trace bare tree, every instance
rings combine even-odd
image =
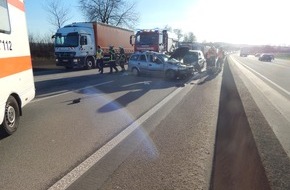
[[[181,29],[173,29],[173,31],[177,36],[179,42],[180,40],[183,36],[182,31]]]
[[[72,18],[73,17],[69,15],[71,14],[69,7],[66,7],[64,3],[63,5],[63,1],[59,0],[46,0],[44,5],[44,9],[47,11],[48,15],[48,22],[56,28],[54,29],[58,29],[62,27],[66,22]]]
[[[166,30],[170,32],[172,32],[172,30],[173,30],[171,26],[167,25],[163,28]]]
[[[184,40],[182,41],[187,42],[195,42],[196,40],[196,36],[192,33],[194,32],[190,32],[184,35]]]
[[[138,22],[139,20],[139,15],[136,11],[135,9],[136,5],[136,2],[131,2],[131,3],[125,0],[79,0],[79,5],[88,21],[96,21],[117,26],[121,26],[130,28],[134,28]]]

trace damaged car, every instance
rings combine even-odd
[[[132,55],[131,56],[128,62],[128,70],[132,72],[133,74],[137,76],[141,74],[148,74],[158,76],[162,76],[166,78],[166,79],[170,79],[185,78],[193,74],[193,69],[195,68],[191,65],[187,65],[183,64],[179,61],[165,54],[150,51],[147,51],[143,52],[136,52]]]

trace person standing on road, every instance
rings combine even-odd
[[[218,50],[217,58],[218,57],[217,63],[217,67],[220,69],[224,61],[225,55],[224,51],[222,47],[221,46]]]
[[[99,71],[102,75],[103,73],[103,69],[104,65],[103,56],[104,58],[103,53],[103,51],[99,45],[97,47],[97,51],[96,55],[97,59],[97,63],[99,68]]]
[[[110,45],[109,50],[110,58],[109,62],[110,66],[110,74],[113,73],[113,69],[116,71],[114,72],[118,72],[118,70],[116,66],[116,56],[115,52],[112,45],[111,47]]]
[[[122,67],[122,72],[126,71],[125,70],[126,55],[125,54],[124,48],[120,47],[119,48],[120,55],[119,58],[119,62],[121,69]]]
[[[207,65],[214,66],[215,68],[215,65],[217,54],[216,50],[214,46],[210,46],[212,47],[207,51],[206,55],[206,59]]]

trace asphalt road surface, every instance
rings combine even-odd
[[[37,93],[36,99],[25,107],[20,127],[16,133],[8,137],[2,135],[0,142],[1,159],[0,164],[0,189],[142,189],[231,189],[243,183],[245,188],[250,187],[266,189],[270,187],[290,187],[286,179],[290,176],[289,158],[286,154],[289,142],[274,130],[283,128],[287,133],[287,109],[274,107],[270,100],[260,95],[262,93],[248,77],[249,69],[238,63],[239,61],[248,66],[260,63],[251,58],[243,60],[236,56],[231,56],[225,74],[223,71],[209,76],[205,71],[185,80],[168,81],[161,78],[153,78],[149,76],[135,77],[126,72],[113,74],[98,74],[97,70],[65,72],[61,70],[34,74]],[[287,99],[288,90],[285,86],[283,77],[269,78],[273,75],[265,75],[272,83],[255,73],[253,77],[257,76],[267,84],[262,87],[276,89],[273,98],[281,98],[280,104],[285,103],[281,96]],[[231,131],[225,126],[248,126],[237,131],[248,139],[247,143],[241,143],[244,139],[232,138],[236,130]],[[251,156],[245,153],[243,159],[237,154],[231,154],[226,151],[230,149],[225,144],[237,146],[234,152],[244,151],[251,152]],[[222,122],[230,118],[237,118],[232,110],[226,111],[228,106],[232,106],[239,110],[238,119],[228,123]],[[257,125],[256,121],[264,124],[265,132],[252,127]],[[253,170],[245,171],[246,166],[244,160],[253,163]],[[268,102],[263,108],[252,93],[259,95],[261,101]],[[235,178],[240,172],[249,177],[242,181]],[[237,97],[239,102],[232,105],[229,100]],[[224,86],[237,85],[233,92]],[[269,145],[275,149],[267,153],[266,149]],[[262,140],[265,133],[270,141]],[[275,161],[271,162],[273,155],[277,155]],[[226,175],[221,175],[226,167]],[[234,97],[224,95],[233,93]],[[269,118],[263,113],[268,111]],[[261,72],[257,66],[255,72]],[[253,177],[257,183],[249,180]],[[280,63],[287,68],[287,63]],[[242,167],[231,167],[238,164]],[[259,110],[253,113],[252,109]],[[251,100],[246,99],[253,96]],[[225,163],[230,160],[230,164]]]
[[[290,142],[289,138],[290,134],[290,87],[289,83],[290,77],[290,61],[276,59],[271,62],[267,62],[259,61],[257,57],[252,56],[244,57],[240,57],[236,55],[231,56],[230,60],[233,66],[233,70],[239,70],[238,74],[246,86],[249,90],[256,103],[277,136],[280,142],[284,148],[290,158]]]

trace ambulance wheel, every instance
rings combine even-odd
[[[6,104],[5,109],[5,113],[4,120],[1,126],[2,127],[3,127],[8,135],[10,135],[14,133],[17,129],[19,124],[20,116],[20,111],[19,106],[16,100],[13,96],[10,96],[7,101]]]

